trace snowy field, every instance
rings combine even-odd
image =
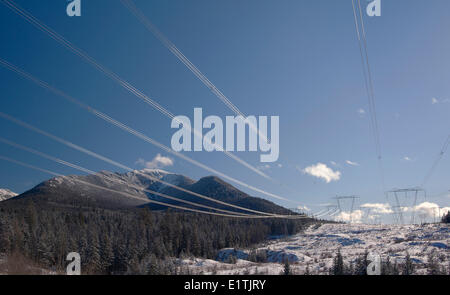
[[[340,224],[326,224],[319,227],[313,226],[304,232],[291,237],[283,238],[270,241],[253,249],[222,249],[215,260],[199,259],[184,259],[179,262],[184,270],[194,274],[280,274],[283,270],[282,262],[288,259],[291,263],[290,267],[294,274],[305,274],[307,267],[310,274],[328,274],[333,264],[333,259],[340,248],[345,263],[353,262],[366,252],[381,255],[383,262],[388,256],[391,263],[403,263],[408,252],[414,264],[416,274],[426,274],[428,260],[431,254],[435,257],[437,263],[448,270],[450,263],[450,225],[439,224],[417,225],[388,225]],[[262,259],[255,259],[255,252],[263,255]],[[265,262],[251,262],[253,261],[267,261]]]

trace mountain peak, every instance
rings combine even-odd
[[[14,197],[18,195],[19,194],[15,193],[8,189],[0,189],[0,201],[3,201]]]
[[[230,184],[226,182],[220,178],[216,176],[205,176],[207,177],[203,177],[196,183],[199,185],[205,185],[212,186],[210,185],[216,186],[218,185],[226,187],[229,189],[234,190],[239,190]]]
[[[155,169],[146,168],[138,171],[143,173],[158,174],[174,174],[172,173],[161,169],[153,168]]]

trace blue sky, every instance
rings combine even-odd
[[[368,106],[354,24],[351,1],[247,0],[147,1],[135,0],[136,4],[155,25],[246,115],[278,115],[280,119],[280,158],[263,171],[284,185],[268,181],[218,152],[191,152],[186,155],[252,185],[296,201],[318,211],[317,204],[328,203],[334,195],[359,194],[363,203],[386,202],[380,183],[373,139],[369,126]],[[382,0],[382,16],[371,18],[365,15],[369,54],[374,82],[386,188],[419,186],[450,131],[450,78],[449,1],[435,0],[432,5],[426,1]],[[117,0],[82,1],[82,16],[70,18],[65,13],[67,2],[50,0],[33,1],[15,0],[19,5],[176,115],[193,116],[193,107],[202,107],[204,115],[234,115]],[[86,103],[169,146],[173,131],[169,119],[135,97],[4,6],[0,4],[0,57],[16,65]],[[5,69],[0,67],[0,110],[45,130],[137,169],[141,169],[138,159],[152,161],[159,152],[165,158],[166,153],[106,123]],[[79,153],[1,119],[0,128],[1,136],[94,170],[118,170],[112,166]],[[0,166],[0,186],[20,193],[47,179],[47,175],[2,162]],[[449,190],[449,156],[445,155],[426,187],[429,197]],[[66,174],[77,172],[1,144],[0,153]],[[338,180],[328,182],[301,172],[304,168],[321,163],[341,174]],[[197,179],[210,173],[172,156],[174,165],[163,168]],[[259,153],[237,152],[238,156],[255,166],[260,166]],[[448,193],[429,200],[447,207],[450,202]],[[268,198],[288,208],[293,204]],[[263,196],[242,188],[253,195]]]

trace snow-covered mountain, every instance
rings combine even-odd
[[[174,188],[167,184],[175,185],[184,189],[229,203],[256,210],[281,214],[288,214],[292,212],[267,200],[250,196],[217,177],[212,176],[204,177],[197,181],[193,180],[188,177],[158,169],[146,169],[122,173],[118,173],[106,171],[102,171],[95,174],[84,176],[62,176],[53,178],[20,195],[16,199],[20,200],[28,198],[32,198],[37,201],[45,201],[54,204],[60,204],[74,206],[82,206],[108,208],[118,208],[135,207],[147,205],[154,209],[164,209],[168,207],[148,203],[148,199],[156,200],[174,205],[181,205],[187,207],[193,206],[177,201],[168,199],[148,192],[148,190],[193,202],[225,209],[233,210],[226,206],[207,200],[199,198],[188,193]],[[125,193],[140,197],[140,199],[125,196],[119,193]],[[109,192],[89,184],[109,189]],[[161,184],[158,180],[165,182]]]
[[[50,179],[38,185],[32,189],[15,198],[18,200],[22,200],[30,198],[38,202],[49,202],[53,204],[64,205],[96,207],[105,208],[123,208],[140,206],[146,204],[149,197],[143,190],[147,189],[159,192],[163,187],[161,183],[152,179],[162,180],[169,183],[178,185],[186,182],[188,183],[193,181],[180,175],[157,169],[144,169],[146,170],[135,171],[124,173],[118,173],[106,171],[102,171],[95,174],[83,176],[75,175],[61,176]],[[126,193],[139,198],[128,197],[119,193]],[[104,190],[98,187],[109,189]]]
[[[18,194],[15,193],[7,189],[0,189],[0,201],[4,201],[14,197],[18,195]]]

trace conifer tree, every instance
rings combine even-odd
[[[405,258],[405,262],[402,275],[413,275],[414,271],[414,266],[411,258],[408,252]]]
[[[290,264],[288,258],[285,258],[284,266],[283,271],[283,275],[291,275],[291,271]]]
[[[342,255],[340,249],[339,249],[337,254],[335,258],[334,257],[334,261],[332,269],[332,274],[335,275],[344,275],[345,273],[345,267]]]

